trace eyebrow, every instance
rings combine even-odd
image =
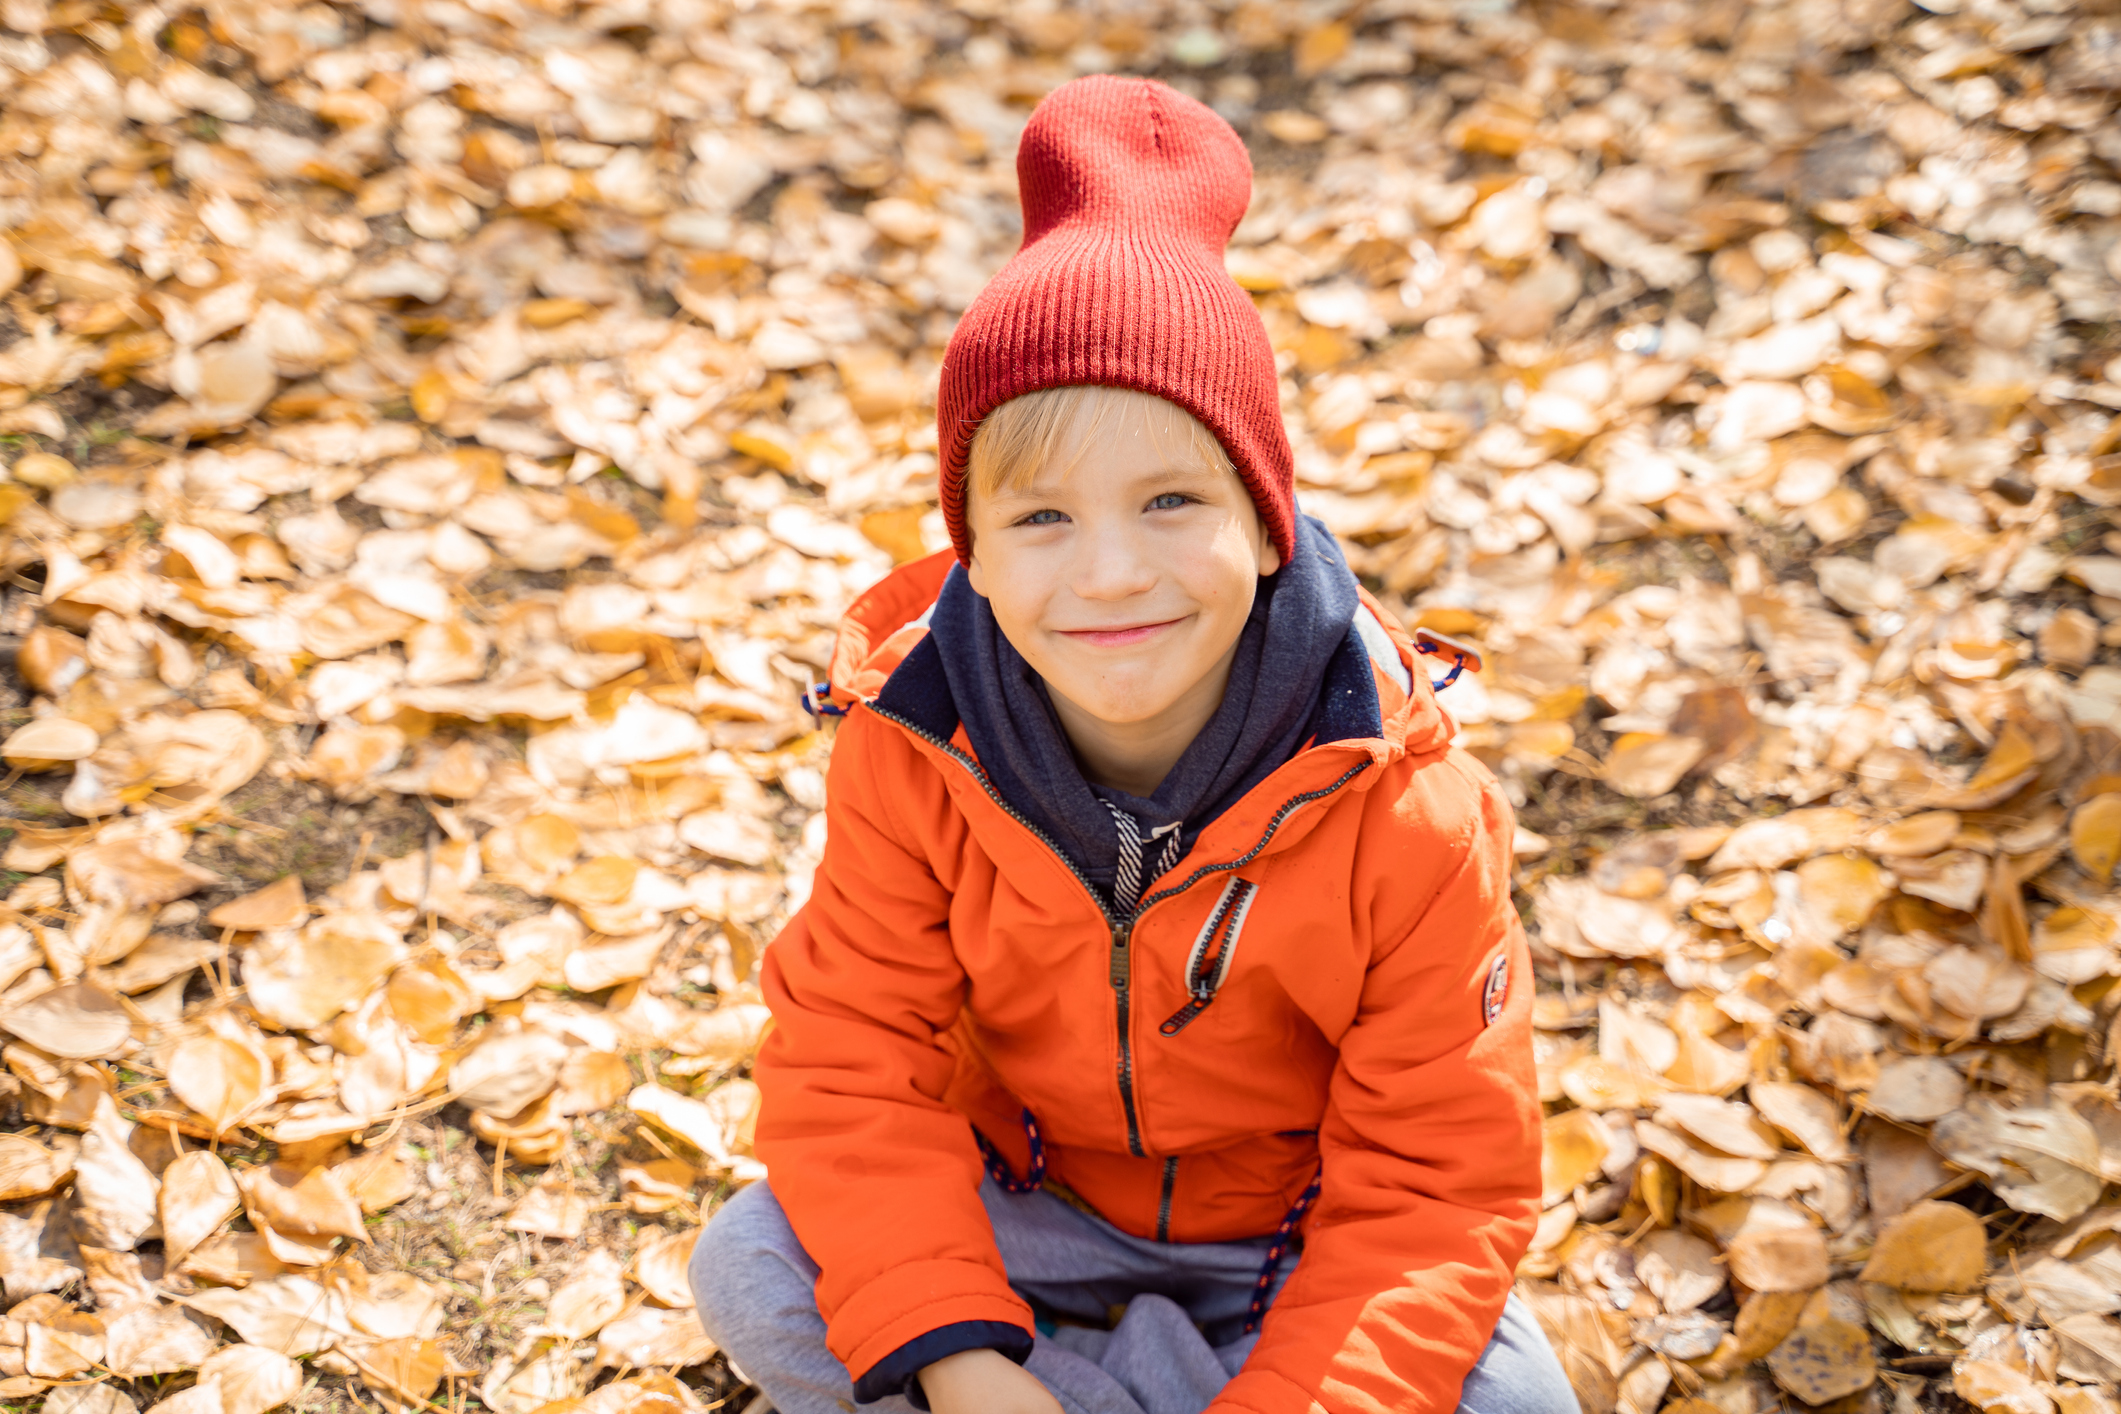
[[[1141,477],[1134,485],[1137,490],[1146,491],[1174,484],[1189,483],[1215,479],[1217,468],[1206,466],[1169,465]],[[1014,500],[1042,500],[1054,494],[1051,488],[1042,489],[1035,484],[997,490],[989,499],[997,503]]]

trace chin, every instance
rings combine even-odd
[[[1164,692],[1094,690],[1080,695],[1068,694],[1070,698],[1098,720],[1115,725],[1129,725],[1154,719],[1169,708],[1176,699],[1175,695]]]
[[[1115,726],[1128,726],[1154,719],[1168,707],[1169,703],[1146,705],[1131,701],[1126,703],[1094,703],[1085,705],[1085,710],[1102,722]]]

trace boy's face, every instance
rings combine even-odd
[[[1229,471],[1202,464],[1175,419],[1131,407],[1112,417],[1087,445],[1079,441],[1023,485],[972,497],[966,514],[973,541],[970,586],[988,599],[1002,632],[1045,681],[1065,720],[1070,706],[1105,724],[1149,726],[1172,714],[1206,717],[1220,701],[1234,647],[1252,606],[1258,576],[1274,573],[1280,562],[1243,484]]]

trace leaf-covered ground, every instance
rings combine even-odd
[[[1406,624],[1477,642],[1488,664],[1443,698],[1521,806],[1521,899],[1536,940],[1546,1212],[1520,1275],[1590,1413],[2113,1413],[2121,1363],[2121,1032],[2121,660],[2121,14],[2109,0],[1112,1],[1102,4],[632,0],[367,0],[364,5],[0,0],[0,756],[0,1063],[0,1401],[59,1413],[747,1408],[755,1398],[693,1322],[682,1258],[699,1221],[760,1168],[749,1152],[759,955],[809,890],[829,743],[797,704],[853,594],[942,539],[934,505],[934,371],[955,318],[1017,242],[1013,145],[1038,96],[1087,71],[1151,73],[1214,104],[1252,147],[1256,197],[1228,257],[1278,348],[1302,499]]]

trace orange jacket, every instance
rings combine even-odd
[[[1064,859],[989,790],[956,723],[922,620],[952,562],[947,552],[905,567],[861,597],[841,631],[831,678],[834,700],[850,703],[829,770],[827,846],[810,901],[767,950],[763,982],[776,1022],[755,1067],[765,1097],[755,1142],[798,1237],[823,1270],[816,1291],[832,1351],[857,1377],[910,1340],[955,1321],[1033,1322],[1009,1284],[977,1192],[983,1170],[974,1125],[1023,1173],[1030,1158],[1019,1115],[1028,1107],[1045,1136],[1049,1176],[1125,1232],[1189,1243],[1266,1235],[1323,1166],[1323,1192],[1304,1222],[1305,1247],[1247,1362],[1212,1410],[1450,1412],[1498,1317],[1537,1215],[1539,1115],[1530,1044],[1530,962],[1509,889],[1513,814],[1489,772],[1461,751],[1406,638],[1365,598],[1382,730],[1306,747],[1211,824],[1175,869],[1145,887],[1134,918],[1114,920]],[[1199,946],[1220,947],[1220,984],[1201,1008],[1188,984]],[[1227,898],[1218,942],[1202,936]]]

